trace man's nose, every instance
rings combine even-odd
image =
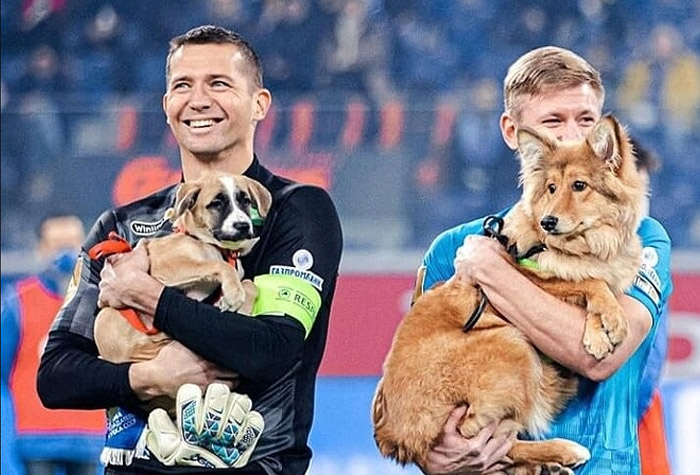
[[[193,109],[200,109],[207,108],[211,106],[211,98],[205,86],[201,85],[196,85],[198,86],[193,87],[190,97],[189,104]]]
[[[576,120],[571,119],[571,120],[566,121],[563,128],[560,132],[557,137],[560,141],[567,140],[578,140],[582,139],[585,135],[583,130]]]

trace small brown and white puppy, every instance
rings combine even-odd
[[[183,289],[188,297],[202,301],[221,287],[221,296],[216,305],[223,311],[251,307],[255,296],[255,286],[249,281],[241,282],[243,271],[237,258],[235,267],[225,260],[229,254],[239,257],[248,253],[260,238],[254,235],[254,218],[257,213],[261,219],[267,215],[272,203],[271,193],[259,182],[241,175],[208,173],[198,179],[180,184],[177,191],[175,205],[170,215],[175,233],[166,236],[142,240],[139,244],[146,246],[150,263],[149,274],[164,285]],[[146,334],[136,329],[116,309],[104,308],[98,313],[94,326],[94,336],[101,358],[114,363],[150,360],[172,339],[164,333]]]

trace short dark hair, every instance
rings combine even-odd
[[[170,67],[173,54],[181,47],[188,44],[232,44],[237,47],[250,67],[251,73],[251,77],[255,86],[259,88],[263,87],[263,73],[261,61],[257,53],[250,44],[239,34],[222,27],[211,25],[203,25],[191,29],[184,34],[174,37],[169,44],[170,46],[166,61],[166,89],[170,74]]]

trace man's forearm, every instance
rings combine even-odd
[[[637,347],[647,331],[637,317],[630,320],[630,335],[608,358],[598,361],[585,350],[582,342],[585,325],[586,310],[567,303],[547,293],[529,280],[516,269],[509,265],[500,265],[492,268],[477,277],[492,304],[529,338],[534,345],[545,354],[566,367],[588,378],[597,380],[604,379],[621,366]],[[623,305],[626,315],[631,316],[627,305]]]

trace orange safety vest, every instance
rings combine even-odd
[[[66,410],[48,410],[42,404],[37,393],[36,382],[39,363],[53,319],[62,305],[62,299],[44,287],[38,278],[30,277],[17,283],[20,317],[20,338],[14,366],[10,378],[10,386],[15,404],[17,429],[19,434],[34,432],[77,433],[86,433],[105,434],[106,418],[104,411]]]
[[[639,424],[638,429],[642,475],[670,475],[670,468],[667,451],[664,427],[664,420],[662,410],[662,404],[659,390],[657,388],[654,393],[651,405],[647,410]]]

